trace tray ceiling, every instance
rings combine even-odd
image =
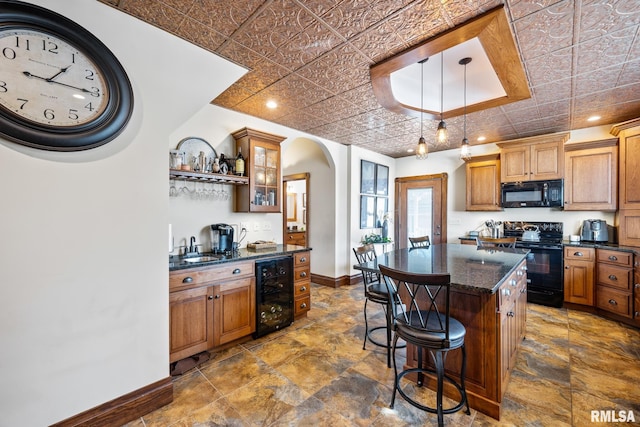
[[[245,67],[250,71],[214,100],[213,104],[261,118],[347,145],[351,144],[394,157],[412,155],[406,151],[415,147],[420,131],[419,117],[389,111],[380,105],[372,89],[370,69],[373,65],[503,4],[528,82],[531,98],[468,114],[467,135],[472,145],[483,135],[486,143],[615,123],[640,116],[640,2],[633,0],[606,2],[595,0],[557,1],[514,1],[330,0],[255,0],[233,1],[201,0],[99,0]],[[449,146],[436,146],[432,138],[427,138],[432,152],[458,147],[462,139],[462,116],[447,119]],[[436,134],[437,120],[425,119],[425,137]],[[276,100],[278,108],[271,110],[264,106],[268,100]],[[592,115],[602,116],[598,122],[586,121]]]

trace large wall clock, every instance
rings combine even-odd
[[[130,82],[124,69],[112,52],[96,37],[78,24],[59,14],[41,7],[17,1],[0,0],[0,135],[20,144],[41,149],[59,151],[74,151],[95,148],[112,140],[126,127],[133,109],[133,95]]]

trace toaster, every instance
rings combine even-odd
[[[608,229],[606,222],[604,220],[592,219],[588,219],[583,222],[581,233],[581,241],[598,242],[606,242],[609,240]]]

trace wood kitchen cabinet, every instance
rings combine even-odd
[[[566,302],[588,306],[594,306],[595,292],[595,249],[575,246],[566,246],[564,249],[564,301]]]
[[[252,334],[256,328],[256,311],[255,307],[256,299],[255,277],[248,277],[246,278],[232,280],[213,286],[213,345],[218,346]]]
[[[277,213],[281,212],[282,195],[281,158],[280,143],[286,138],[247,128],[244,128],[233,133],[236,143],[236,152],[241,147],[245,162],[245,170],[249,178],[249,186],[235,186],[235,212],[264,212]]]
[[[311,301],[310,291],[311,287],[310,262],[310,252],[300,252],[294,254],[294,318],[299,318],[305,316],[310,309]]]
[[[633,253],[617,251],[605,249],[596,249],[597,265],[596,304],[598,309],[605,310],[615,314],[628,318],[633,318]]]
[[[559,179],[563,178],[564,168],[564,153],[563,146],[569,137],[569,133],[536,136],[503,142],[497,144],[500,148],[500,158],[501,182],[514,182]]]
[[[640,327],[640,262],[636,255],[634,263],[634,313],[633,317],[634,323],[637,327]]]
[[[170,293],[170,363],[196,354],[213,347],[213,292],[212,287],[202,287]]]
[[[640,185],[637,185],[640,181],[640,117],[611,127],[611,133],[619,138],[619,206],[619,211],[616,217],[616,225],[618,225],[618,240],[621,245],[634,246],[640,246]]]
[[[490,154],[491,155],[476,156],[466,160],[466,211],[497,211],[502,210],[501,204],[500,171],[500,153]]]
[[[618,190],[618,138],[613,138],[606,140],[564,145],[565,154],[564,210],[571,211],[587,210],[612,211],[617,210]]]
[[[212,348],[249,335],[255,331],[255,265],[253,261],[238,261],[208,266],[172,271],[169,276],[170,296],[169,306],[170,336],[170,362],[174,362]]]

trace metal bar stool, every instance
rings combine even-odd
[[[363,350],[366,349],[366,344],[367,340],[376,345],[387,349],[387,366],[391,368],[391,311],[389,295],[385,284],[380,281],[380,275],[369,271],[361,270],[363,276],[365,299],[364,309],[365,331],[365,335],[363,345]],[[367,304],[369,301],[381,305],[385,313],[386,325],[374,327],[369,330],[367,315]],[[353,249],[358,265],[375,259],[377,257],[374,244],[367,244]],[[372,336],[372,332],[381,329],[386,329],[386,344],[375,340]],[[407,346],[403,344],[397,348],[403,348]]]
[[[397,270],[381,265],[379,268],[389,294],[397,296],[390,299],[392,307],[394,336],[393,341],[393,354],[395,378],[394,389],[390,407],[393,408],[397,392],[411,405],[428,412],[437,414],[439,427],[444,425],[444,414],[454,413],[466,406],[466,413],[470,416],[470,411],[465,386],[466,355],[465,342],[466,328],[449,314],[450,302],[450,274],[417,274]],[[436,408],[428,407],[408,396],[401,386],[400,380],[409,373],[417,373],[417,386],[423,386],[424,372],[435,373],[437,379]],[[396,343],[399,338],[418,347],[418,366],[398,372],[395,360]],[[462,353],[462,363],[459,383],[453,378],[445,373],[445,362],[448,352],[460,348]],[[444,379],[454,385],[460,394],[460,402],[450,408],[443,408],[443,395]],[[435,369],[427,367],[423,364],[423,350],[429,352],[435,364]]]

